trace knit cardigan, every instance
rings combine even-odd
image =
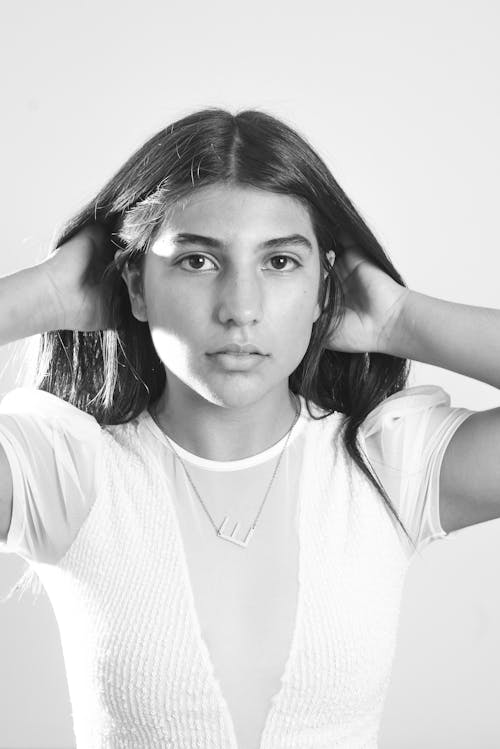
[[[317,420],[308,415],[304,399],[293,455],[277,507],[291,490],[296,498],[293,520],[298,540],[298,595],[291,644],[276,692],[268,705],[258,744],[239,745],[234,722],[200,624],[176,502],[189,486],[173,468],[175,458],[147,411],[125,425],[100,427],[93,418],[48,393],[20,388],[4,397],[0,407],[0,439],[13,473],[14,511],[8,537],[0,551],[17,553],[27,560],[49,597],[59,627],[70,696],[77,749],[129,749],[140,747],[189,749],[375,749],[395,649],[401,597],[407,568],[414,553],[374,487],[346,452],[341,435],[344,416],[338,412]],[[361,445],[384,484],[419,553],[429,542],[446,536],[439,523],[439,470],[444,450],[456,428],[473,411],[451,407],[448,394],[433,385],[403,390],[382,403],[365,419],[360,434]],[[243,486],[249,466],[234,476]],[[203,470],[196,475],[203,496]],[[214,533],[204,518],[203,534]],[[214,610],[217,606],[216,592],[211,590]]]

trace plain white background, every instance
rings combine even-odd
[[[500,307],[498,220],[499,131],[500,7],[494,0],[348,1],[270,2],[82,2],[26,0],[3,7],[0,52],[4,76],[2,121],[2,236],[0,276],[43,260],[55,229],[90,198],[138,146],[159,129],[194,110],[218,105],[231,111],[258,107],[286,120],[313,144],[374,231],[410,288],[454,302],[494,308]],[[457,539],[437,542],[412,562],[405,585],[397,653],[380,735],[380,749],[487,749],[499,746],[500,632],[500,521],[494,521],[463,530]],[[74,746],[70,707],[57,625],[46,593],[35,601],[27,594],[0,607],[0,748]],[[409,385],[438,384],[450,393],[452,405],[481,410],[500,405],[500,393],[489,385],[417,362]],[[21,371],[24,341],[0,349],[1,396],[14,387]],[[0,593],[4,596],[25,566],[14,554],[0,558]]]

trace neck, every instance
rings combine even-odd
[[[300,406],[297,398],[288,389],[279,395],[269,394],[258,402],[244,407],[230,408],[218,406],[198,397],[193,399],[185,392],[184,397],[177,392],[173,395],[171,385],[167,394],[167,388],[158,401],[150,407],[150,413],[163,432],[184,449],[202,458],[217,461],[231,461],[253,456],[271,447],[285,437],[294,423]]]

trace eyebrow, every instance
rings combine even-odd
[[[274,238],[264,241],[258,245],[258,249],[262,249],[279,248],[290,245],[306,247],[310,253],[313,249],[310,241],[305,236],[296,233],[288,236]],[[184,233],[178,233],[172,237],[172,241],[177,244],[194,244],[206,246],[216,249],[227,249],[227,244],[215,238],[201,235],[182,232]]]

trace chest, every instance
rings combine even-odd
[[[78,616],[65,630],[69,652],[74,635],[83,656],[75,661],[74,684],[87,680],[97,683],[100,705],[123,730],[151,729],[163,741],[186,730],[206,731],[205,740],[229,749],[272,749],[289,737],[310,737],[317,726],[317,746],[329,746],[350,736],[373,736],[389,677],[406,562],[396,533],[380,503],[362,479],[348,480],[344,466],[333,465],[330,471],[284,471],[265,504],[247,548],[219,539],[194,493],[158,474],[154,476],[130,462],[114,465],[114,473],[65,562],[69,582],[63,605],[70,599]],[[213,520],[219,526],[226,515],[239,524],[243,538],[258,513],[267,484],[263,479],[239,493],[207,490],[203,494]],[[132,484],[142,487],[142,494],[129,492]],[[127,676],[116,690],[121,673]]]
[[[214,671],[233,723],[239,749],[257,749],[272,699],[279,691],[281,679],[291,650],[297,612],[299,580],[299,539],[296,521],[297,493],[290,491],[286,479],[274,484],[275,493],[265,505],[247,546],[243,547],[218,538],[194,493],[181,490],[174,500],[189,584],[202,638],[207,648]],[[229,533],[238,522],[237,538],[244,538],[255,520],[263,494],[257,481],[244,492],[205,492],[204,500],[218,528],[225,517]]]

